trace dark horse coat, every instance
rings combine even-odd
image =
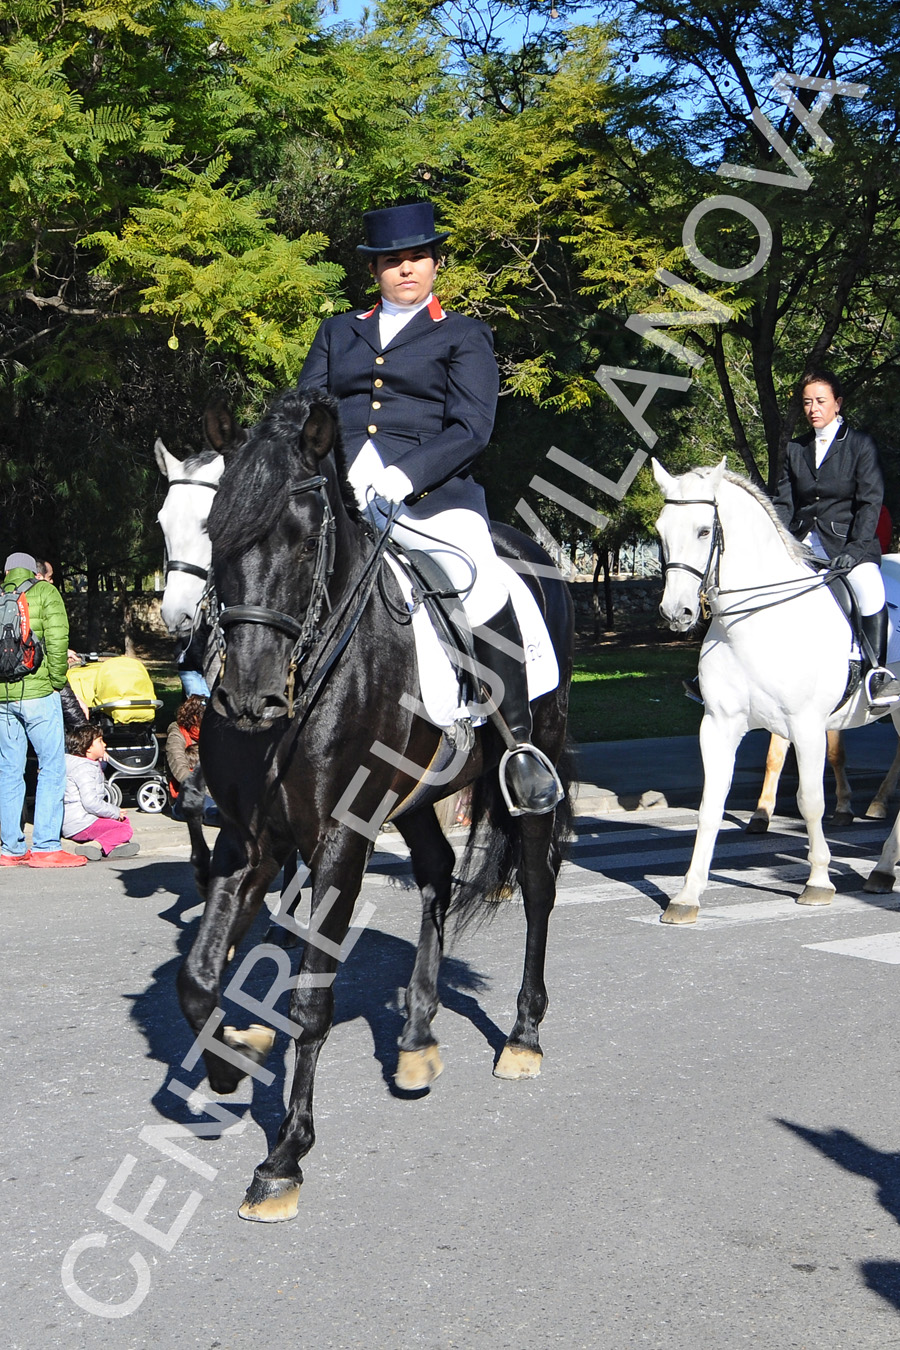
[[[792,534],[802,541],[811,530],[816,531],[829,557],[846,553],[853,557],[855,563],[880,562],[881,552],[876,535],[883,494],[883,481],[876,446],[869,434],[854,430],[843,422],[818,470],[815,463],[815,434],[811,431],[787,445],[784,469],[774,499],[775,508]]]
[[[324,391],[339,399],[344,442],[349,462],[370,437],[386,465],[397,465],[410,478],[415,496],[428,495],[410,511],[420,521],[447,509],[472,509],[487,519],[483,492],[467,471],[487,445],[493,428],[499,381],[490,328],[472,318],[443,310],[435,299],[382,348],[379,333],[379,304],[366,313],[353,312],[328,319],[320,326],[300,375],[299,387]]]

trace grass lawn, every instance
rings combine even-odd
[[[700,706],[684,697],[681,679],[696,675],[700,641],[668,641],[645,630],[626,633],[576,651],[573,686],[570,697],[569,732],[574,741],[623,740],[697,734],[702,713]],[[147,665],[163,707],[157,712],[156,729],[164,732],[182,698],[180,680],[169,661],[147,659]]]
[[[682,687],[682,678],[696,676],[700,642],[643,641],[631,644],[619,641],[576,653],[573,683],[570,699],[569,732],[575,741],[623,740],[697,734],[702,713],[701,706],[685,697]]]

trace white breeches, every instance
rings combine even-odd
[[[424,522],[412,517],[401,508],[391,530],[392,537],[403,547],[418,550],[435,557],[446,572],[454,588],[460,590],[460,601],[473,627],[484,624],[502,608],[509,596],[509,588],[504,566],[497,557],[487,523],[479,513],[463,509],[446,510],[431,516]],[[375,445],[369,439],[361,448],[348,470],[348,478],[360,505],[378,529],[383,530],[387,519],[383,509],[386,504],[372,496],[371,479],[383,465]]]
[[[881,569],[874,562],[866,562],[858,565],[846,575],[846,579],[855,598],[862,616],[868,616],[878,613],[885,606],[885,592]],[[806,541],[817,556],[827,559],[827,555],[815,532],[811,532]]]

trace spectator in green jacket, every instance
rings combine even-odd
[[[68,621],[62,597],[53,585],[36,579],[37,561],[30,554],[15,552],[6,559],[3,592],[12,592],[25,583],[31,583],[24,594],[32,632],[43,648],[43,659],[34,671],[15,683],[0,683],[0,866],[62,867],[83,866],[86,859],[63,850],[60,839],[66,778],[63,721],[59,690],[65,685],[67,675]],[[22,823],[25,789],[25,766],[28,741],[35,749],[39,765],[31,849],[27,849]]]

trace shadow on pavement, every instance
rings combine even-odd
[[[838,1128],[828,1131],[817,1131],[777,1117],[776,1122],[792,1132],[847,1171],[875,1182],[878,1187],[878,1202],[894,1220],[900,1223],[900,1154],[883,1152],[864,1143],[861,1139],[847,1131]],[[900,1261],[861,1261],[859,1267],[869,1289],[900,1310]]]

